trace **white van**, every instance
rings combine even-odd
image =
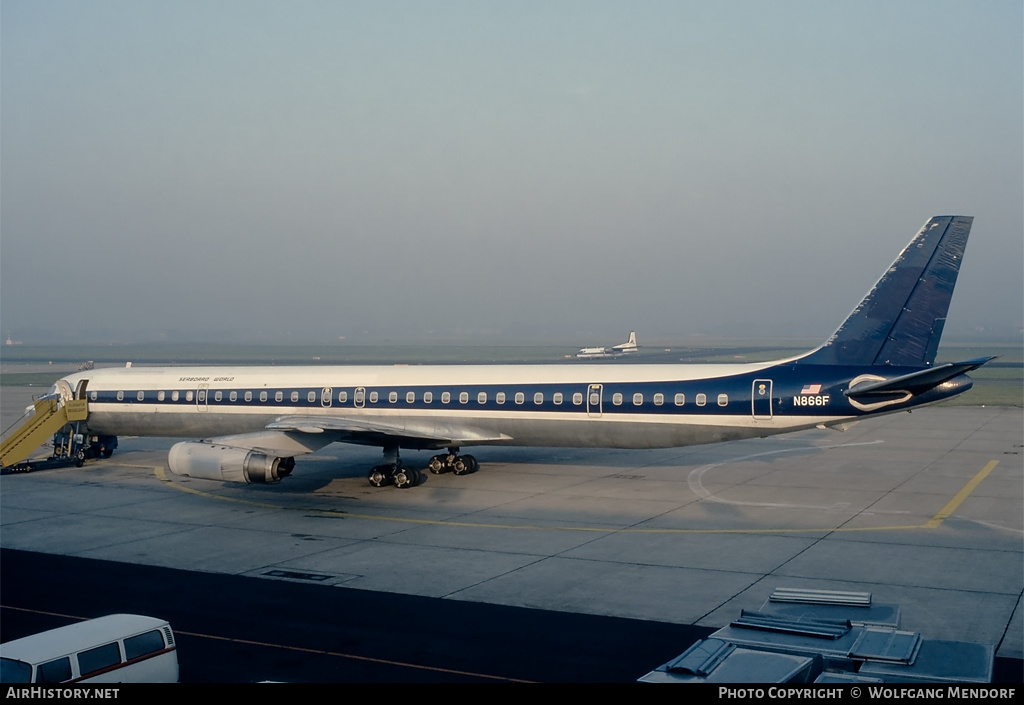
[[[125,614],[115,614],[62,627],[12,641],[0,645],[0,683],[66,683],[84,682],[107,683],[138,682],[178,682],[178,664],[173,633],[167,621],[151,617]]]

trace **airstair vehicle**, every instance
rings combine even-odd
[[[51,392],[36,400],[23,416],[5,432],[0,447],[0,468],[4,472],[26,472],[30,470],[72,464],[81,466],[87,459],[100,456],[109,457],[118,444],[115,436],[88,436],[81,433],[80,423],[88,417],[88,402],[82,388],[73,393],[67,383],[61,380]],[[30,460],[30,456],[41,446],[52,438],[54,452],[48,457]]]

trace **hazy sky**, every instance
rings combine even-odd
[[[634,328],[643,339],[699,334],[828,336],[930,215],[963,213],[977,218],[945,333],[1020,336],[1024,314],[1024,19],[1021,0],[833,2],[596,2],[89,1],[1,0],[0,25],[0,327],[27,344],[57,334],[71,341],[108,335],[119,340],[247,338],[272,342],[318,338],[553,336],[586,344],[616,343]]]

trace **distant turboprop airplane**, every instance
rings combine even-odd
[[[577,358],[584,359],[619,357],[629,354],[637,353],[638,349],[636,341],[636,333],[631,331],[627,342],[609,347],[593,347],[580,349],[576,356]]]
[[[421,478],[420,471],[401,462],[399,449],[448,449],[429,460],[430,471],[462,474],[477,469],[476,459],[458,452],[463,446],[492,445],[654,448],[720,442],[839,424],[871,415],[907,410],[958,395],[973,385],[967,374],[992,358],[933,364],[973,218],[943,215],[929,220],[835,333],[817,349],[789,359],[749,364],[408,366],[204,367],[90,369],[63,377],[50,392],[65,399],[87,399],[88,414],[75,431],[105,437],[125,434],[200,438],[171,447],[167,464],[177,474],[222,481],[273,482],[293,471],[294,458],[337,441],[383,447],[383,461],[368,472],[371,485],[415,486]]]

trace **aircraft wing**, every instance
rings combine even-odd
[[[280,457],[290,457],[314,452],[339,439],[335,438],[319,429],[305,429],[295,428],[286,430],[273,429],[250,433],[230,435],[203,439],[199,442],[208,445],[214,445],[259,452],[269,456]]]
[[[470,425],[428,421],[402,420],[391,421],[385,418],[332,416],[296,416],[282,417],[267,426],[268,431],[287,434],[301,434],[318,438],[323,436],[328,438],[321,446],[334,441],[368,445],[387,445],[394,442],[405,448],[422,449],[438,449],[453,446],[468,445],[511,440],[510,436],[474,427]]]
[[[334,442],[344,442],[365,445],[388,445],[394,442],[404,448],[419,449],[433,449],[511,440],[510,436],[464,425],[426,422],[388,422],[387,420],[330,416],[291,416],[278,418],[262,431],[203,439],[203,443],[256,451],[278,457],[290,457],[314,452]]]

